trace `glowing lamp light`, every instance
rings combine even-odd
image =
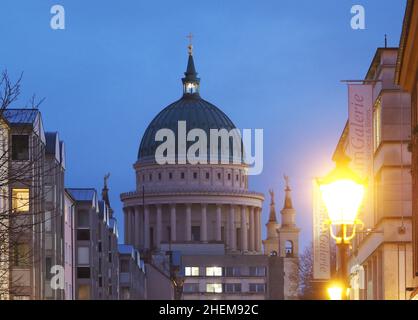
[[[319,184],[321,195],[327,210],[330,222],[333,225],[352,225],[356,224],[356,218],[364,197],[365,191],[365,182],[352,170],[349,167],[350,158],[343,154],[336,157],[336,168],[331,171],[325,178],[318,180]]]
[[[361,205],[365,191],[364,185],[359,184],[352,180],[343,179],[324,184],[319,187],[326,207],[331,224],[336,225],[351,225],[355,224],[358,211]]]
[[[332,286],[327,288],[328,295],[330,300],[342,300],[343,298],[343,292],[344,290],[342,286],[334,285]]]

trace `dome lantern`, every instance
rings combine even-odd
[[[183,92],[186,96],[186,94],[191,95],[195,95],[193,94],[199,95],[200,80],[197,76],[197,74],[194,63],[193,56],[192,34],[189,34],[188,39],[189,37],[190,42],[188,48],[188,62],[186,72],[184,73],[185,77],[183,79],[182,77],[183,87]]]

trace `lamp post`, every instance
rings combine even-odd
[[[335,158],[336,166],[327,176],[318,181],[320,188],[321,195],[328,213],[328,219],[326,223],[329,225],[331,237],[335,239],[340,260],[339,277],[339,284],[328,289],[331,299],[336,299],[339,294],[343,300],[345,298],[347,289],[347,267],[346,263],[347,249],[355,235],[357,226],[363,226],[363,224],[357,217],[358,211],[361,205],[365,191],[365,182],[353,171],[349,167],[350,158],[343,153]],[[333,232],[335,227],[337,232]]]

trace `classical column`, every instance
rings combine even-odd
[[[255,228],[255,250],[256,252],[260,252],[261,250],[261,233],[260,208],[255,208],[254,210]]]
[[[133,244],[131,233],[132,223],[131,208],[129,207],[127,207],[127,231],[126,229],[127,235],[127,244]]]
[[[244,252],[248,251],[248,246],[247,227],[247,219],[246,206],[241,206],[241,250]]]
[[[149,207],[150,206],[146,205],[144,207],[144,247],[145,249],[149,249],[150,245],[150,239],[149,234],[150,230],[149,217]]]
[[[176,205],[174,204],[172,204],[171,207],[170,221],[171,229],[171,241],[176,241]]]
[[[186,241],[191,241],[191,204],[186,204]]]
[[[128,216],[127,211],[129,210],[125,207],[124,209],[123,207],[124,217],[124,243],[128,243]]]
[[[250,208],[249,217],[249,231],[250,235],[249,246],[249,251],[253,252],[254,250],[255,252],[255,226],[254,211],[254,207],[251,206]]]
[[[157,205],[157,209],[156,226],[156,244],[157,248],[160,248],[162,233],[162,209],[161,205]]]
[[[235,209],[233,205],[230,206],[230,211],[229,215],[230,219],[229,228],[230,228],[229,232],[230,242],[230,250],[232,251],[236,251],[236,240],[235,215]]]
[[[139,225],[140,219],[140,211],[138,206],[135,206],[134,209],[134,246],[137,248],[139,248],[140,244],[140,223]]]
[[[221,214],[222,206],[218,204],[216,207],[216,241],[221,241],[222,237],[221,234],[222,216]]]
[[[207,206],[206,204],[202,204],[201,207],[201,239],[199,239],[203,242],[207,242]]]

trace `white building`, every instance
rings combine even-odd
[[[206,158],[198,164],[192,164],[186,161],[186,151],[196,141],[190,141],[176,148],[176,163],[160,165],[155,161],[156,151],[161,142],[155,140],[160,129],[169,129],[176,133],[177,139],[181,139],[178,129],[179,121],[186,121],[186,132],[197,128],[203,130],[209,138],[211,129],[231,131],[236,128],[232,121],[217,107],[201,98],[199,91],[200,82],[195,69],[191,47],[190,45],[187,69],[183,82],[183,96],[160,112],[152,121],[144,133],[134,167],[136,174],[136,186],[135,191],[120,194],[124,205],[125,231],[125,243],[133,245],[146,257],[148,282],[148,299],[164,298],[159,291],[153,291],[174,277],[185,277],[183,299],[236,298],[245,296],[251,299],[284,298],[283,290],[279,290],[283,282],[283,257],[276,255],[271,256],[263,254],[261,237],[261,209],[264,198],[263,194],[248,190],[248,166],[242,160],[242,156],[237,163],[236,144],[229,144],[228,148],[222,150],[220,142],[218,149],[211,150],[208,145]],[[212,155],[218,151],[220,161],[222,155],[229,159],[228,163],[211,163],[208,155]],[[267,282],[271,279],[280,283],[270,287]],[[166,257],[166,253],[171,253],[172,261]],[[177,271],[173,273],[174,265]]]

